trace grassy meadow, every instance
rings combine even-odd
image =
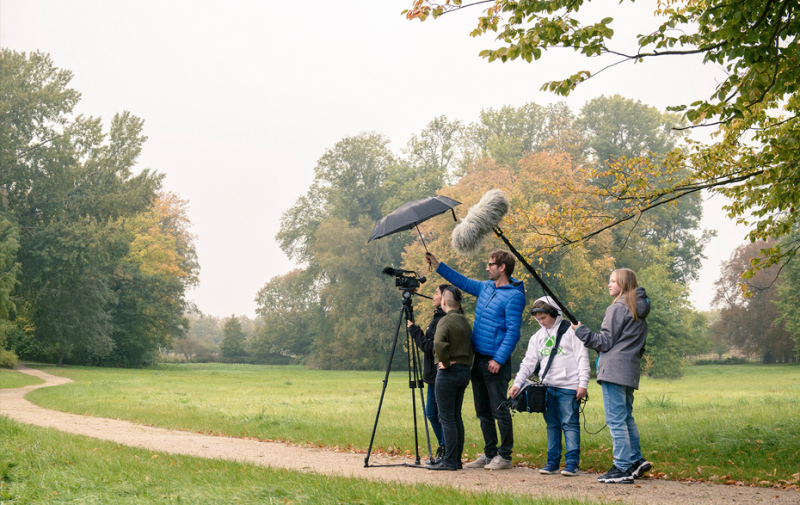
[[[45,382],[36,377],[12,370],[0,368],[0,389],[5,388],[18,388],[42,383]]]
[[[140,370],[46,367],[47,372],[75,379],[76,383],[33,391],[27,398],[44,407],[94,416],[120,418],[163,427],[306,444],[366,450],[375,418],[384,372],[323,371],[292,367],[208,364],[180,364]],[[683,379],[666,381],[643,378],[633,409],[641,432],[643,452],[654,464],[653,474],[672,479],[695,479],[699,481],[738,481],[765,485],[798,483],[800,451],[800,365],[768,365],[689,366]],[[399,454],[414,452],[411,400],[407,372],[391,372],[373,450]],[[536,466],[545,464],[546,438],[544,421],[538,414],[515,414],[515,462]],[[582,470],[606,471],[611,465],[611,440],[607,428],[595,436],[582,432]],[[465,401],[466,457],[482,451],[482,440],[468,390]],[[600,387],[592,381],[585,413],[586,429],[596,431],[604,425]],[[418,423],[424,423],[417,395]],[[424,430],[420,430],[420,445],[424,446]]]
[[[55,430],[21,425],[4,417],[0,418],[0,503],[18,504],[163,504],[167,503],[218,504],[258,503],[262,504],[395,504],[446,505],[466,502],[485,505],[576,505],[595,502],[576,500],[520,497],[516,495],[475,493],[422,485],[385,484],[361,479],[328,477],[217,460],[175,455],[127,447],[86,437],[70,435]]]

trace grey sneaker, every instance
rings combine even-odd
[[[506,459],[499,455],[496,455],[489,463],[484,466],[485,469],[490,470],[495,470],[512,469],[512,459]]]
[[[477,456],[474,462],[467,463],[462,466],[465,468],[483,468],[490,462],[488,458],[482,453]]]

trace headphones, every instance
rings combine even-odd
[[[541,308],[533,308],[530,310],[530,314],[533,315],[537,313],[544,313],[549,315],[554,318],[556,318],[559,314],[558,310],[554,308],[547,309]]]

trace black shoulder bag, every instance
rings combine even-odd
[[[540,377],[540,382],[528,382],[520,389],[515,397],[507,400],[508,405],[510,409],[519,412],[538,413],[545,412],[546,408],[546,397],[547,387],[544,383],[544,379],[558,352],[562,336],[570,326],[570,322],[566,320],[562,320],[557,332],[555,344],[551,351],[548,363]]]

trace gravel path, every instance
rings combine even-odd
[[[634,485],[606,485],[598,483],[594,474],[583,474],[577,477],[547,476],[527,468],[516,468],[504,471],[466,470],[455,472],[438,472],[402,466],[381,467],[377,466],[364,467],[365,454],[302,447],[234,438],[213,436],[138,425],[127,421],[71,414],[40,408],[24,398],[27,393],[41,387],[58,386],[72,381],[20,365],[18,371],[41,378],[46,383],[17,389],[0,389],[0,414],[22,423],[57,429],[61,431],[111,441],[128,446],[163,452],[221,459],[323,474],[412,484],[419,483],[447,486],[475,491],[501,491],[538,496],[568,497],[584,499],[600,499],[631,504],[672,504],[679,503],[716,504],[745,503],[800,504],[800,491],[700,483],[685,483],[662,480],[639,479]],[[383,457],[372,454],[369,465],[396,464],[412,460]]]

